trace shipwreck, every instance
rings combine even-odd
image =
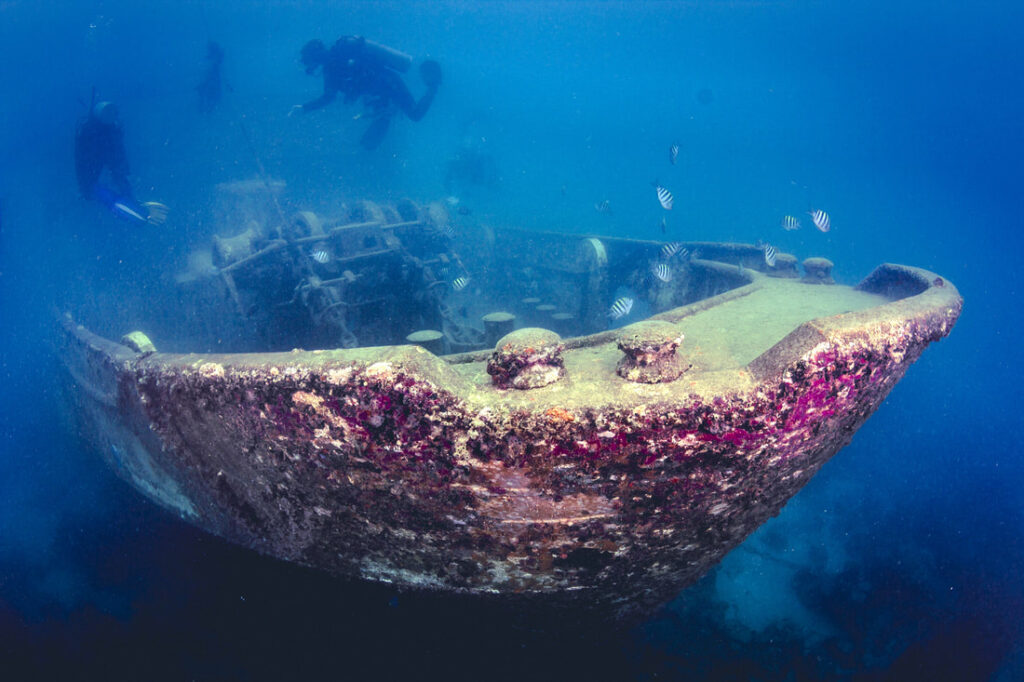
[[[657,242],[502,229],[464,222],[442,202],[423,206],[408,201],[393,207],[360,202],[328,220],[303,211],[287,221],[246,218],[231,236],[217,238],[204,265],[182,279],[182,315],[192,316],[195,347],[164,353],[162,339],[143,329],[109,341],[65,316],[60,323],[60,351],[81,433],[116,472],[151,500],[201,529],[267,555],[334,573],[411,588],[583,607],[616,619],[645,613],[677,595],[776,513],[855,433],[929,344],[949,334],[963,303],[951,282],[920,268],[883,263],[854,287],[833,283],[829,261],[780,255],[772,267],[754,245]],[[621,285],[636,291],[638,317],[610,330],[607,310]],[[669,263],[672,279],[650,278],[652,264]]]

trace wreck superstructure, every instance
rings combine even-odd
[[[308,245],[325,242],[338,259],[344,234],[376,234],[368,252],[387,250],[390,233],[394,258],[423,264],[413,275],[438,292],[376,327],[380,335],[403,336],[433,325],[442,340],[434,353],[414,344],[235,354],[168,354],[139,333],[111,342],[66,319],[62,323],[63,354],[84,434],[119,474],[152,499],[190,523],[259,552],[332,572],[405,586],[519,600],[582,605],[616,618],[642,613],[672,598],[774,514],[849,440],[928,344],[949,334],[963,303],[955,287],[934,273],[907,266],[881,265],[855,288],[832,284],[827,260],[810,259],[801,278],[795,257],[782,253],[770,269],[756,246],[691,242],[670,283],[644,279],[665,252],[662,243],[478,227],[472,234],[473,266],[455,253],[439,210],[408,203],[406,213],[322,224],[317,234],[308,213],[301,233],[276,235],[281,253],[303,254]],[[609,297],[623,281],[643,292],[652,317],[607,331]],[[234,260],[221,256],[218,277],[232,306],[246,300],[237,263],[273,245],[269,242]],[[310,267],[299,278],[372,280],[373,274],[352,269],[355,259],[338,263],[330,278]],[[463,300],[450,282],[466,275],[484,283]],[[430,229],[426,247],[413,247],[420,229]]]

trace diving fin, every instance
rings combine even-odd
[[[141,205],[146,208],[148,212],[146,220],[150,225],[160,225],[164,223],[166,219],[169,210],[167,206],[158,202],[145,202]]]

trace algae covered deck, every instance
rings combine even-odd
[[[706,370],[728,369],[744,367],[803,323],[814,319],[863,310],[890,302],[886,297],[839,285],[821,286],[805,284],[798,280],[762,277],[749,294],[726,301],[716,306],[682,318],[678,323],[686,337],[683,348],[690,347],[689,355],[701,357],[700,366]]]
[[[551,385],[527,391],[500,391],[508,409],[535,409],[539,406],[582,409],[619,402],[676,401],[689,393],[708,398],[724,393],[748,390],[756,383],[746,366],[804,323],[812,320],[865,310],[888,303],[890,298],[841,285],[809,285],[795,279],[769,277],[753,272],[751,284],[698,303],[658,315],[653,318],[674,322],[685,338],[676,353],[689,368],[677,381],[659,384],[640,384],[627,381],[616,375],[616,365],[623,354],[613,342],[620,330],[614,330],[579,339],[567,339],[563,358],[566,370],[566,378]],[[477,397],[492,401],[496,392],[481,360],[454,363],[451,368],[471,386]]]

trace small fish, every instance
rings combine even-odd
[[[783,230],[787,231],[798,230],[801,226],[800,221],[795,217],[791,215],[785,215],[781,221],[781,226]]]
[[[774,268],[776,264],[777,258],[777,251],[772,245],[768,244],[764,246],[763,254],[764,252],[764,260],[768,266]]]
[[[665,283],[670,282],[672,278],[672,272],[668,265],[664,263],[660,263],[652,266],[652,272],[656,278]]]
[[[684,257],[688,252],[686,248],[679,242],[672,241],[663,245],[661,249],[661,254],[664,259],[668,260],[680,253],[680,257]]]
[[[818,209],[807,212],[811,215],[811,218],[816,228],[820,230],[821,232],[826,233],[830,230],[830,220],[829,216],[825,211]]]
[[[673,197],[670,191],[663,187],[659,184],[655,183],[656,190],[658,201],[665,210],[671,210],[673,206]]]
[[[471,279],[467,276],[461,276],[456,278],[452,283],[453,290],[457,292],[463,290],[469,283]]]
[[[606,199],[599,202],[595,203],[594,207],[597,212],[606,214],[611,215],[612,211],[610,205],[610,201]]]
[[[678,143],[673,143],[669,149],[669,159],[671,164],[674,165],[677,163],[678,156],[680,148]]]
[[[460,204],[460,198],[451,194],[450,196],[446,197],[445,201],[449,206],[454,207]]]
[[[662,217],[660,225],[660,228],[663,235],[667,232],[667,219],[664,217]]]
[[[623,296],[616,300],[611,307],[608,314],[611,319],[616,320],[626,315],[631,311],[634,301],[632,298]]]
[[[326,264],[330,259],[330,254],[325,247],[320,246],[314,248],[311,252],[311,258],[316,262],[320,264]]]

